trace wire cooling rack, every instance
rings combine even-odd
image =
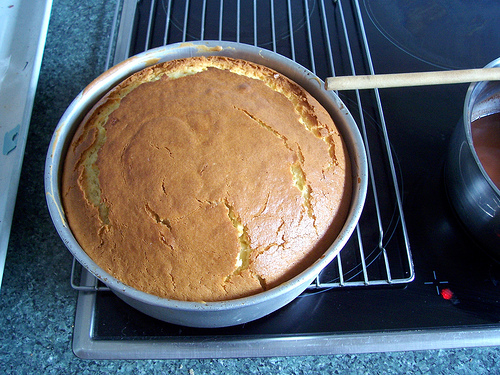
[[[112,29],[112,36],[107,59],[107,67],[117,64],[130,56],[161,45],[198,40],[222,40],[250,44],[277,52],[299,63],[321,78],[338,75],[375,74],[359,1],[328,1],[256,0],[250,1],[196,0],[124,0],[118,2]],[[402,205],[402,180],[396,155],[392,151],[379,92],[374,89],[339,94],[358,123],[367,152],[370,179],[367,200],[359,223],[349,242],[333,262],[321,272],[305,293],[340,287],[363,287],[404,284],[414,280],[414,268]],[[83,271],[74,260],[71,276],[71,284],[76,290],[93,291],[107,289],[96,280],[91,284],[79,285],[78,276]]]

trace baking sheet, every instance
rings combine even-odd
[[[0,160],[0,286],[2,280],[13,214],[31,114],[45,43],[52,4],[52,0],[31,1],[27,0],[0,0]]]

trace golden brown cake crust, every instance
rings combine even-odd
[[[136,73],[111,90],[89,113],[77,130],[66,156],[62,181],[64,210],[75,237],[87,254],[103,269],[126,284],[148,293],[173,299],[195,301],[220,301],[251,295],[278,285],[299,273],[321,256],[344,224],[351,198],[351,172],[346,148],[330,116],[314,98],[292,81],[268,68],[245,61],[221,57],[195,57],[158,64]]]

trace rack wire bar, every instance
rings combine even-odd
[[[250,2],[215,0],[122,0],[117,8],[121,10],[118,31],[114,21],[110,51],[114,45],[113,66],[132,55],[160,45],[212,38],[251,44],[282,54],[303,65],[322,79],[339,73],[344,75],[375,74],[372,58],[361,10],[358,0],[306,0],[302,2],[287,0],[254,0]],[[342,98],[357,120],[367,150],[370,176],[369,193],[361,219],[351,239],[334,261],[319,275],[306,292],[342,287],[360,287],[404,284],[414,280],[414,268],[403,210],[397,160],[392,151],[379,92],[375,88],[366,95],[357,91]],[[72,272],[72,284],[75,289],[100,290],[97,284],[90,287],[74,285]],[[138,24],[146,25],[146,33],[138,31]],[[353,19],[354,29],[345,19],[349,17]]]
[[[85,283],[81,282],[83,275],[84,270],[82,266],[78,264],[76,260],[77,259],[73,258],[71,273],[71,284],[72,288],[78,291],[86,292],[109,291],[111,289],[107,287],[100,284],[97,278],[93,277],[88,279],[92,281]],[[80,275],[80,282],[77,282],[78,275]],[[86,270],[85,273],[89,273]]]

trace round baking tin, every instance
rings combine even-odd
[[[54,225],[65,245],[81,265],[110,288],[116,295],[130,305],[146,314],[167,322],[188,326],[214,328],[242,324],[262,317],[284,306],[304,291],[316,277],[338,254],[349,239],[355,228],[362,212],[366,196],[368,183],[368,167],[367,158],[361,135],[355,122],[347,108],[335,93],[324,89],[324,82],[308,70],[291,60],[271,51],[240,43],[216,41],[181,43],[156,48],[134,56],[113,67],[94,80],[74,99],[61,118],[54,132],[47,155],[45,169],[45,186],[47,203]],[[353,184],[351,206],[345,223],[338,236],[320,259],[294,278],[272,289],[249,297],[219,302],[196,302],[180,301],[158,297],[137,290],[122,283],[99,267],[83,250],[75,239],[67,224],[60,196],[61,173],[65,155],[75,131],[85,115],[99,99],[113,87],[132,74],[151,65],[171,60],[196,56],[210,56],[218,55],[251,61],[271,68],[293,80],[300,85],[319,101],[331,115],[346,144],[351,161]]]

